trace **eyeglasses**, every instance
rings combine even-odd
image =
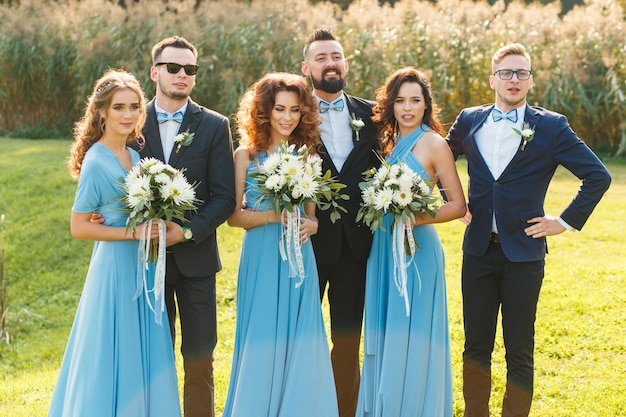
[[[166,65],[167,72],[171,74],[178,74],[182,67],[185,73],[190,76],[194,75],[197,73],[199,66],[191,64],[187,65],[183,65],[175,63],[160,62],[155,64],[155,66]]]
[[[526,70],[522,69],[520,70],[502,69],[499,70],[495,71],[493,75],[498,75],[501,80],[511,80],[514,74],[518,75],[517,76],[518,80],[522,81],[529,80],[532,74],[531,70]]]

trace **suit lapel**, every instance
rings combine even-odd
[[[473,138],[472,142],[476,147],[475,135],[479,128],[481,128],[484,123],[494,107],[493,105],[487,107],[481,108],[477,111],[476,111],[469,134]]]
[[[200,121],[200,117],[201,109],[196,103],[189,99],[183,120],[179,128],[178,133],[184,132],[195,133]],[[178,168],[178,164],[189,146],[181,146],[177,153],[176,149],[177,146],[175,143],[170,156],[169,164]]]
[[[344,97],[346,100],[350,119],[354,118],[360,119],[367,123],[368,115],[363,113],[360,107],[355,104],[351,96],[344,93]],[[357,153],[355,150],[359,147],[364,146],[364,141],[360,139],[357,142],[356,137],[356,133],[352,128],[352,134],[353,148],[343,165],[342,170],[348,170],[350,166],[356,157]]]
[[[345,99],[346,98],[349,115],[350,119],[354,118],[363,120],[368,117],[363,114],[358,106],[356,106],[352,98],[346,94],[344,94]],[[352,128],[352,140],[355,148],[360,141],[356,141],[356,131]]]
[[[516,164],[524,157],[524,151],[521,150],[521,145],[523,141],[520,136],[520,143],[514,156],[502,173],[500,177],[504,177],[507,173],[511,171]],[[539,116],[536,111],[527,104],[523,123],[528,123],[532,129],[535,129]]]
[[[489,175],[493,176],[484,158],[477,145],[475,136],[477,132],[482,126],[493,109],[494,105],[481,108],[475,112],[471,127],[468,135],[470,139],[469,142],[471,146],[472,152],[478,155],[482,165],[484,169]]]
[[[164,162],[164,155],[161,142],[159,127],[156,117],[156,112],[154,102],[154,98],[147,106],[146,110],[147,112],[147,119],[143,130],[145,141],[145,147],[142,153],[143,154],[154,157]]]

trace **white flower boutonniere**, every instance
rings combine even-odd
[[[359,141],[359,132],[365,125],[364,121],[360,118],[356,117],[355,113],[352,113],[350,119],[350,126],[352,130],[356,132],[356,140]]]
[[[522,136],[523,142],[521,146],[521,151],[524,151],[526,146],[528,142],[532,141],[534,137],[535,131],[532,127],[531,129],[529,122],[525,122],[523,126],[523,128],[521,132],[517,129],[513,128],[513,130],[518,134]]]
[[[179,133],[178,135],[173,138],[174,142],[177,146],[176,147],[176,153],[178,153],[182,146],[189,146],[193,141],[195,134],[196,133],[190,133],[188,129],[187,131]]]

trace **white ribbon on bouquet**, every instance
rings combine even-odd
[[[410,314],[410,306],[407,288],[407,270],[413,263],[416,248],[415,241],[412,234],[412,227],[410,219],[405,219],[402,224],[396,223],[393,229],[392,242],[392,249],[394,264],[394,283],[400,294],[404,299],[406,312],[408,318]],[[421,279],[418,268],[415,267],[417,274],[419,289],[421,292]],[[410,257],[407,262],[407,256],[405,248],[405,240],[409,246]]]
[[[296,284],[296,288],[300,287],[305,277],[303,257],[301,250],[302,245],[299,234],[300,226],[300,211],[296,209],[294,213],[283,209],[282,216],[286,216],[287,224],[281,223],[283,232],[282,237],[279,243],[279,250],[283,261],[288,261],[289,265],[289,277],[298,277],[301,279]]]
[[[150,266],[149,260],[151,239],[147,238],[151,235],[153,222],[149,219],[142,228],[138,250],[137,278],[136,282],[137,286],[134,299],[136,299],[144,292],[149,308],[155,313],[155,321],[162,326],[162,315],[165,310],[164,290],[165,284],[166,250],[166,228],[164,220],[157,218],[158,232],[159,230],[157,256],[153,287],[149,288],[148,276],[147,272]],[[154,307],[151,300],[151,294],[154,294]]]

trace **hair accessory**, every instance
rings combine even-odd
[[[99,94],[108,87],[115,83],[112,81],[108,81],[104,83],[97,88],[95,93],[98,94]]]

